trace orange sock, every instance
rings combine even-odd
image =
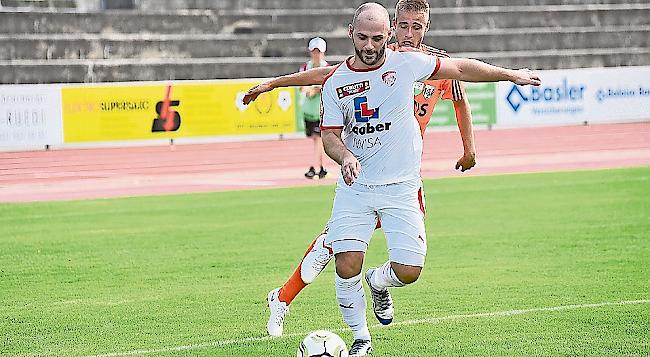
[[[288,305],[290,305],[292,301],[306,285],[302,280],[300,270],[301,272],[302,258],[301,262],[290,277],[280,289],[279,292],[279,300],[284,302]],[[318,236],[310,245],[303,256],[303,259],[311,250],[316,242]]]

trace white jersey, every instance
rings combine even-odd
[[[420,179],[420,171],[422,151],[422,139],[418,123],[414,116],[413,103],[413,88],[415,82],[429,77],[439,69],[439,58],[419,52],[397,52],[386,48],[386,60],[380,67],[364,70],[354,69],[349,66],[348,60],[338,66],[324,81],[322,92],[321,119],[321,129],[343,129],[342,136],[343,143],[361,164],[361,171],[356,182],[365,185],[383,185]],[[339,184],[343,182],[340,177]]]

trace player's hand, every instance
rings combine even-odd
[[[349,186],[351,186],[359,175],[361,167],[360,163],[358,161],[354,155],[348,152],[343,158],[341,166],[341,172],[343,176],[344,182]]]
[[[537,73],[527,68],[524,69],[514,70],[512,82],[518,85],[532,85],[537,86],[541,85],[541,80],[537,74]]]
[[[469,170],[475,166],[476,164],[476,159],[475,161],[476,156],[475,153],[471,152],[465,152],[463,156],[458,160],[454,169],[459,170],[460,168],[461,172],[463,172]]]
[[[247,105],[256,99],[260,94],[271,91],[273,89],[269,81],[262,83],[255,86],[249,89],[245,94],[242,101],[244,105]]]

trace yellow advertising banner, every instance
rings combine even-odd
[[[295,93],[292,89],[277,90],[261,95],[256,101],[247,106],[242,105],[243,94],[257,81],[236,81],[180,82],[144,84],[128,83],[85,86],[67,86],[62,89],[62,102],[64,142],[68,143],[189,137],[289,133],[296,131],[295,116]]]

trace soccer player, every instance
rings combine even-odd
[[[470,109],[461,82],[454,80],[427,80],[415,84],[422,92],[415,96],[415,113],[423,136],[436,104],[439,98],[452,99],[465,153],[456,164],[456,168],[465,171],[471,169],[475,164],[475,153]],[[271,312],[267,325],[267,331],[272,336],[280,336],[283,332],[283,323],[288,307],[301,290],[313,281],[329,262],[333,256],[330,248],[323,244],[327,228],[311,243],[298,266],[282,287],[272,290],[268,297],[269,307]],[[444,57],[448,57],[445,51],[436,49],[422,44],[423,38],[429,27],[429,6],[427,0],[399,0],[396,5],[395,18],[393,24],[398,45],[419,48],[427,53]],[[245,98],[246,105],[260,94],[280,86],[321,83],[325,77],[336,66],[329,66],[271,80],[251,89]],[[394,43],[388,47],[397,48]]]
[[[528,70],[511,70],[489,65],[476,60],[443,58],[418,52],[393,51],[386,46],[392,34],[388,13],[384,7],[375,3],[365,3],[358,8],[347,32],[354,45],[354,53],[325,78],[322,89],[321,128],[323,144],[326,154],[341,166],[341,175],[338,181],[325,243],[333,249],[336,267],[335,286],[337,301],[344,320],[352,330],[354,340],[350,348],[350,356],[364,356],[372,351],[371,340],[366,319],[366,304],[361,274],[363,261],[368,244],[379,218],[386,237],[389,260],[379,267],[368,269],[364,276],[372,296],[374,314],[382,324],[391,324],[393,317],[393,302],[388,288],[405,286],[417,280],[424,265],[427,247],[421,191],[420,171],[422,151],[422,138],[412,110],[410,89],[420,80],[448,78],[466,81],[485,82],[508,80],[520,85],[540,85],[539,76]]]

